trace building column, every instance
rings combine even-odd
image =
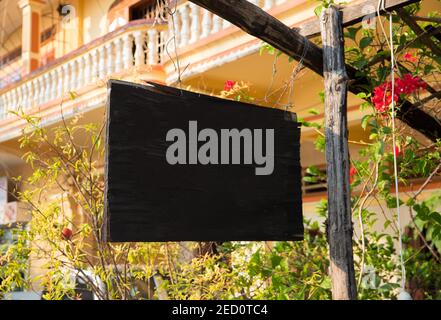
[[[21,0],[17,3],[22,11],[22,74],[23,76],[28,74],[39,67],[40,63],[40,44],[41,22],[41,12],[45,2],[42,0]]]

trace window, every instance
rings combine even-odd
[[[146,0],[130,7],[130,20],[149,19],[161,18],[164,19],[166,18],[166,0]]]

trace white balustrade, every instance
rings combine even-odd
[[[263,10],[267,10],[273,7],[274,5],[274,0],[264,0],[264,3]]]
[[[143,46],[144,40],[144,34],[141,30],[137,30],[139,31],[134,32],[135,50],[134,56],[135,66],[140,66],[145,64],[145,54]]]
[[[16,110],[17,106],[17,90],[15,87],[12,91],[11,100],[11,104],[9,108],[9,111],[14,110]]]
[[[76,86],[77,76],[76,60],[71,60],[68,64],[70,72],[69,85],[69,91],[72,91],[76,89],[75,86]]]
[[[34,82],[32,81],[28,81],[26,85],[27,85],[28,99],[26,108],[32,108],[33,104],[34,88]]]
[[[181,27],[180,32],[179,32],[181,37],[180,39],[179,46],[181,47],[185,46],[189,43],[190,39],[190,22],[189,7],[188,5],[184,5],[179,8],[178,12],[180,17]]]
[[[213,23],[211,33],[215,33],[219,32],[222,28],[222,19],[218,16],[214,14],[213,15]]]
[[[4,119],[5,118],[6,104],[6,97],[7,96],[4,95],[0,96],[0,119]]]
[[[200,33],[200,7],[197,5],[193,3],[190,4],[191,16],[191,32],[190,30],[191,35],[190,39],[190,43],[194,43],[199,39]]]
[[[10,103],[10,91],[8,91],[3,95],[4,99],[3,108],[2,114],[3,112],[3,118],[6,118]]]
[[[147,45],[148,43],[147,61],[149,65],[153,65],[157,63],[158,61],[158,49],[157,45],[158,41],[158,33],[156,29],[151,29],[149,30],[148,31],[148,40]]]
[[[113,73],[114,71],[114,55],[113,51],[114,43],[111,41],[105,45],[107,56],[107,75],[109,75]]]
[[[49,99],[50,101],[55,99],[56,97],[57,99],[56,89],[57,91],[57,83],[56,70],[52,70],[50,73],[50,88]]]
[[[77,60],[78,71],[76,79],[75,88],[77,89],[83,87],[84,83],[84,61],[83,57],[79,57]]]
[[[202,22],[202,29],[201,38],[207,37],[211,32],[211,22],[212,24],[211,14],[208,10],[204,9],[202,9],[203,13]]]
[[[34,90],[34,94],[31,100],[31,105],[33,106],[38,105],[39,101],[40,93],[40,83],[38,79],[39,78],[36,78],[32,80]]]
[[[45,85],[43,77],[38,77],[38,79],[40,90],[38,98],[38,104],[42,104],[44,103]]]
[[[117,72],[117,73],[121,71],[123,67],[122,55],[123,41],[121,37],[120,37],[116,39],[115,40],[115,50],[116,54],[115,61],[115,72]]]
[[[91,83],[92,81],[92,76],[91,59],[91,55],[88,53],[87,53],[83,56],[84,64],[84,69],[85,73],[84,78],[84,85],[87,85]]]
[[[99,78],[100,80],[105,79],[106,75],[106,67],[107,69],[106,62],[106,50],[105,46],[102,46],[98,48],[99,54]]]
[[[134,66],[153,65],[159,64],[165,52],[164,47],[168,32],[167,28],[159,28],[155,26],[146,28],[135,26],[133,31],[125,31],[114,38],[108,40],[96,47],[89,48],[78,56],[71,58],[45,70],[28,79],[26,78],[18,85],[0,94],[0,119],[8,118],[8,111],[20,108],[24,110],[31,109],[43,104],[49,103],[66,95],[69,91],[78,90],[88,85],[96,83],[99,79],[103,80],[115,73],[130,69]],[[178,46],[185,46],[198,40],[201,36],[202,8],[188,2],[185,6],[179,8],[175,17],[174,15]],[[208,26],[207,37],[211,31],[212,24],[215,30],[220,30],[222,26],[222,19],[213,18],[207,10],[204,26]],[[211,19],[215,19],[214,24]]]
[[[63,87],[64,85],[63,81],[64,75],[64,70],[62,67],[58,67],[56,71],[57,71],[57,78],[58,82],[57,95],[58,98],[62,97],[64,89]]]
[[[133,44],[132,38],[132,34],[125,34],[123,37],[123,68],[127,70],[133,66],[132,43]]]
[[[98,73],[99,69],[98,62],[98,50],[96,49],[92,51],[91,56],[91,76],[90,81],[93,83],[97,81],[98,79],[99,74]]]
[[[24,109],[28,108],[29,96],[29,88],[27,84],[27,83],[22,86],[23,90],[22,95],[23,95],[22,100],[22,108]]]
[[[45,73],[43,77],[45,85],[44,98],[44,102],[48,102],[50,97],[51,87],[50,75],[49,73]]]
[[[63,87],[62,96],[64,96],[68,91],[69,93],[70,87],[69,89],[70,83],[69,79],[70,80],[69,66],[67,63],[62,66],[63,70]]]

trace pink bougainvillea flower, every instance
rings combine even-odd
[[[349,173],[350,181],[351,184],[353,181],[354,176],[357,174],[357,170],[356,168],[351,166]]]
[[[233,88],[236,83],[235,81],[230,80],[226,80],[224,84],[224,91],[230,91],[232,88],[233,90]]]
[[[406,74],[401,78],[395,78],[394,85],[394,95],[393,99],[396,103],[399,100],[401,95],[408,95],[414,93],[420,89],[426,89],[426,83],[417,76],[413,76],[410,74]],[[382,113],[387,111],[389,106],[392,102],[392,85],[391,81],[387,81],[373,89],[372,102],[375,108],[378,112]]]
[[[417,57],[408,52],[406,52],[403,56],[404,60],[411,62],[415,62],[417,61]]]
[[[396,145],[394,149],[394,155],[398,157],[399,156],[404,155],[405,147],[404,143],[401,147]]]

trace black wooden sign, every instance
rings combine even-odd
[[[154,84],[142,85],[113,80],[109,84],[107,112],[107,148],[106,153],[105,228],[106,240],[115,242],[136,241],[215,241],[238,240],[303,240],[302,206],[301,201],[301,172],[299,154],[300,129],[294,113],[227,100]]]

